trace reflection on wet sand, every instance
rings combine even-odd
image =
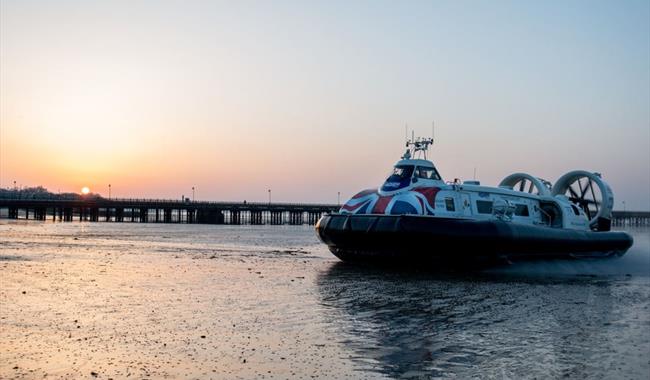
[[[644,283],[637,287],[625,279],[614,281],[588,277],[548,279],[488,274],[466,275],[395,272],[336,263],[318,277],[318,287],[323,303],[339,326],[342,341],[349,348],[358,367],[392,377],[423,378],[442,376],[519,377],[560,377],[625,376],[636,377],[649,367],[643,349],[647,344],[648,333],[643,333],[643,324],[635,323],[643,337],[634,336],[634,331],[620,332],[617,326],[625,325],[648,312],[638,308],[635,301],[648,301]],[[621,299],[619,288],[625,289],[627,299]]]

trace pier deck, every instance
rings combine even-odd
[[[323,213],[333,212],[339,209],[339,205],[323,204],[235,202],[216,202],[149,199],[107,199],[103,198],[70,200],[52,199],[0,199],[0,216],[12,219],[23,219],[71,221],[114,222],[226,224],[251,224],[255,225],[268,224],[278,225],[285,224],[315,224]]]

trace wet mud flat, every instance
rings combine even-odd
[[[553,263],[502,268],[480,273],[444,274],[421,271],[394,271],[341,264],[318,243],[311,227],[244,226],[126,225],[75,223],[27,223],[0,221],[0,378],[396,378],[536,377],[645,378],[650,371],[650,272],[650,247],[641,230],[630,256],[611,263]]]

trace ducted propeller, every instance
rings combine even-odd
[[[552,189],[552,196],[564,195],[572,202],[583,210],[589,220],[590,228],[594,230],[608,230],[614,202],[613,193],[608,184],[602,180],[600,174],[581,170],[577,170],[567,173],[559,178]]]
[[[526,173],[515,173],[508,176],[502,180],[499,186],[506,186],[516,191],[524,192],[544,196],[551,196],[551,185],[549,182]]]

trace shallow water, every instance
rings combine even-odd
[[[16,222],[4,220],[0,224],[0,378],[86,377],[109,378],[364,378],[505,378],[563,377],[576,378],[647,378],[650,371],[650,230],[632,230],[636,245],[621,259],[572,262],[562,261],[518,264],[477,273],[451,274],[373,269],[341,264],[318,242],[311,227]]]

